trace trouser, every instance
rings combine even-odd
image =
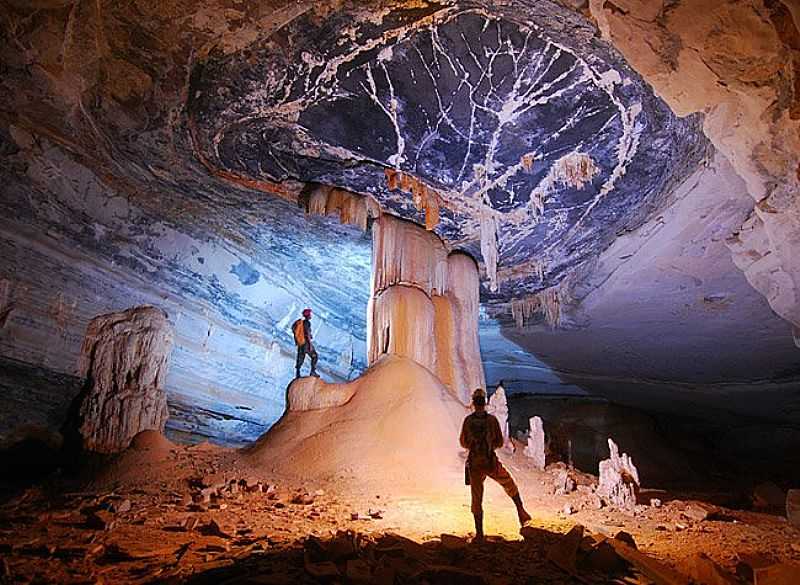
[[[482,505],[484,490],[484,483],[486,478],[490,477],[501,486],[509,497],[513,499],[519,495],[519,490],[514,480],[507,470],[496,457],[494,467],[486,468],[475,467],[471,465],[469,471],[472,502],[471,509],[473,514],[482,514]]]
[[[311,359],[311,371],[315,373],[318,359],[318,355],[311,343],[307,343],[297,347],[296,371],[299,371],[303,364],[307,354]]]

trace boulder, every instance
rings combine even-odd
[[[736,585],[740,583],[736,576],[728,572],[703,553],[698,553],[689,559],[687,569],[688,575],[697,583],[701,583],[707,585]]]
[[[163,431],[168,415],[167,402],[164,387],[169,357],[173,344],[173,331],[165,313],[156,307],[142,306],[121,312],[98,316],[89,323],[81,351],[79,367],[80,375],[86,379],[84,390],[79,398],[78,431],[84,449],[101,453],[114,453],[126,449],[136,435],[145,430]]]
[[[599,481],[597,493],[609,504],[631,512],[635,509],[640,488],[640,483],[638,471],[630,457],[624,453],[620,455],[618,445],[609,437],[608,442],[611,458],[599,462]]]

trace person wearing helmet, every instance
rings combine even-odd
[[[503,446],[504,441],[499,422],[494,416],[486,412],[486,392],[479,387],[472,395],[472,404],[475,411],[467,416],[463,423],[460,438],[460,445],[469,451],[465,473],[465,482],[471,487],[472,512],[474,517],[477,541],[483,540],[483,510],[482,505],[485,479],[489,477],[498,482],[515,504],[520,524],[522,527],[532,518],[525,509],[517,486],[514,480],[495,454],[495,450]]]
[[[296,371],[296,378],[300,378],[300,371],[307,354],[311,359],[311,368],[310,375],[316,377],[320,377],[316,370],[318,355],[314,348],[312,340],[311,326],[312,310],[307,307],[302,313],[303,319],[299,319],[295,321],[292,327],[294,337],[297,348]]]

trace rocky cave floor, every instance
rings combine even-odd
[[[634,514],[598,507],[591,485],[597,478],[571,470],[575,485],[565,494],[556,495],[565,468],[561,463],[538,472],[519,451],[504,458],[520,486],[534,521],[519,535],[512,506],[496,486],[487,484],[486,518],[487,542],[472,544],[468,488],[454,484],[451,494],[389,493],[337,478],[308,483],[250,469],[236,452],[208,445],[177,446],[156,435],[139,439],[126,453],[106,461],[79,480],[56,476],[8,495],[0,508],[0,553],[3,582],[16,583],[451,583],[687,583],[683,575],[714,571],[711,560],[746,581],[752,566],[800,561],[800,532],[781,515],[729,508],[730,497],[718,493],[692,494],[650,490],[640,493],[640,501],[661,500],[661,506],[639,505]]]

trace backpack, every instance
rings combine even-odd
[[[298,347],[304,346],[306,344],[305,331],[303,319],[297,319],[292,326],[292,330],[294,337],[295,342]]]
[[[469,422],[469,427],[473,440],[469,450],[470,467],[484,469],[489,469],[494,466],[495,458],[495,452],[490,448],[488,440],[488,429],[489,415],[479,416],[472,415],[471,419]]]

